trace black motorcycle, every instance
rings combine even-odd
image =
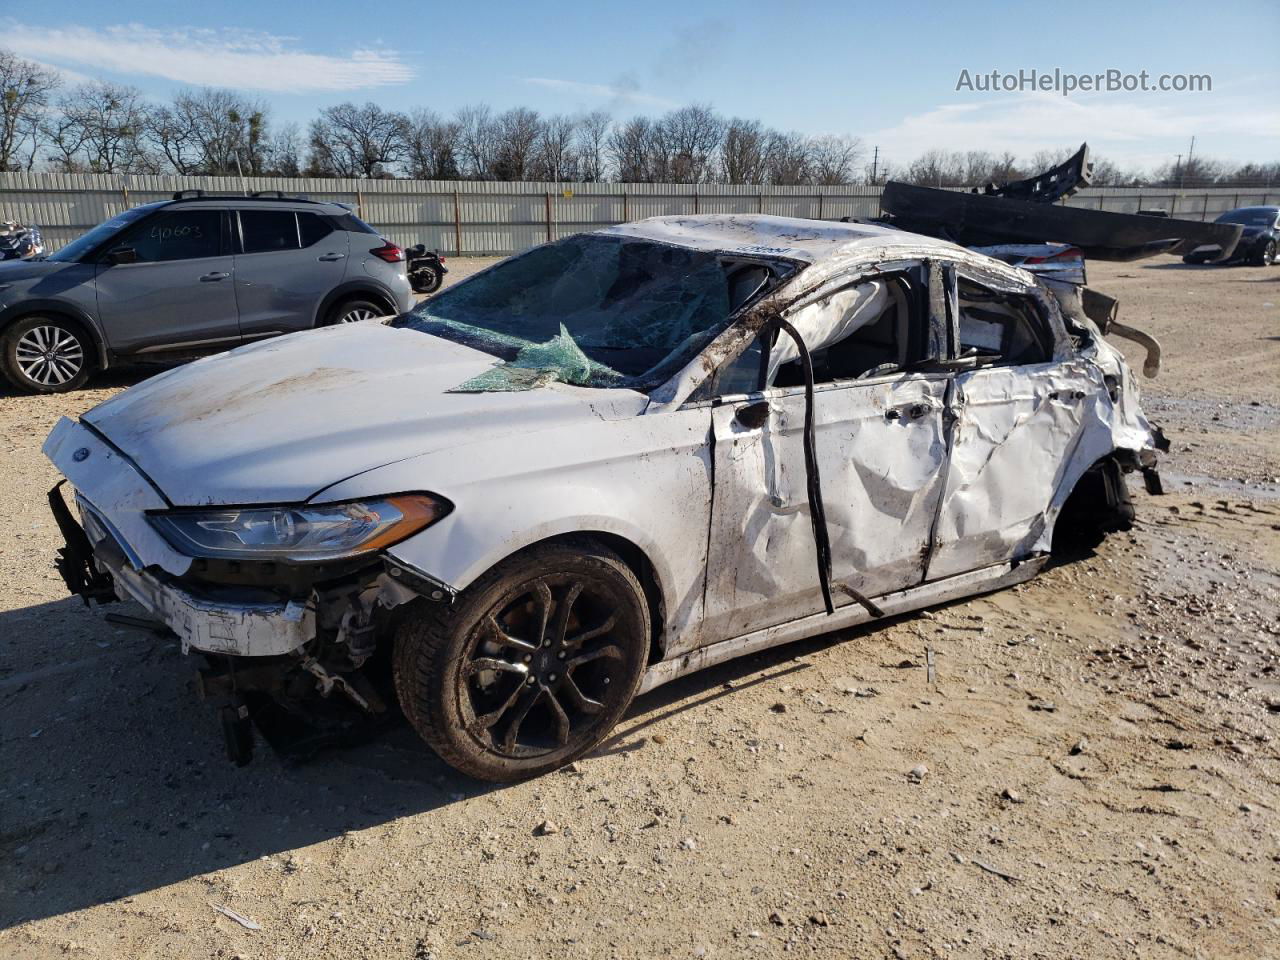
[[[437,252],[427,251],[425,245],[419,244],[405,249],[408,275],[413,290],[418,293],[431,293],[439,289],[447,269],[444,265],[444,260]]]

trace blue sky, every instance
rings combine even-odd
[[[604,108],[621,118],[698,101],[784,129],[857,135],[894,163],[905,163],[931,146],[1029,153],[1088,140],[1101,155],[1148,168],[1171,160],[1196,135],[1196,153],[1236,161],[1280,159],[1280,4],[1272,0],[1124,5],[1086,2],[1029,4],[1015,13],[1008,2],[883,4],[750,2],[531,3],[399,3],[121,0],[110,3],[14,5],[0,17],[0,46],[61,69],[70,81],[96,76],[131,83],[160,99],[186,84],[232,87],[267,100],[276,120],[306,122],[321,105],[372,99],[393,110],[427,105],[447,114],[467,103],[486,102],[499,109],[525,104],[548,114]],[[986,93],[955,90],[959,74],[1056,68],[1080,74],[1106,71],[1211,74],[1212,93]]]

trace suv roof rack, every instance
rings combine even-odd
[[[227,200],[246,201],[260,201],[277,202],[281,201],[307,203],[324,203],[329,201],[319,201],[299,196],[287,196],[281,191],[260,191],[248,194],[221,194],[211,195],[198,190],[184,190],[175,192],[171,199],[175,201],[189,201],[194,200],[217,201]]]

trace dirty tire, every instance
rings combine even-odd
[[[362,298],[342,301],[331,308],[324,322],[324,326],[332,326],[386,316],[388,312],[386,308],[371,300]]]
[[[78,389],[86,383],[95,365],[96,350],[93,340],[80,324],[73,320],[55,315],[35,315],[22,318],[9,325],[0,336],[0,369],[7,380],[20,390],[31,393],[60,393]]]
[[[395,641],[393,675],[399,701],[412,726],[442,759],[463,773],[489,781],[511,781],[541,775],[581,757],[602,741],[630,706],[646,665],[650,631],[648,608],[639,580],[618,555],[593,543],[549,543],[502,562],[462,593],[451,607],[426,603],[400,626]]]
[[[1276,240],[1270,240],[1259,252],[1254,261],[1256,265],[1265,266],[1270,266],[1274,264],[1276,260],[1277,248]]]

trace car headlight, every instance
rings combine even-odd
[[[422,494],[406,494],[376,499],[329,504],[185,510],[152,513],[148,518],[167,541],[181,553],[195,557],[238,559],[272,559],[306,561],[332,560],[372,552],[400,541],[447,515],[453,506],[443,499]]]

